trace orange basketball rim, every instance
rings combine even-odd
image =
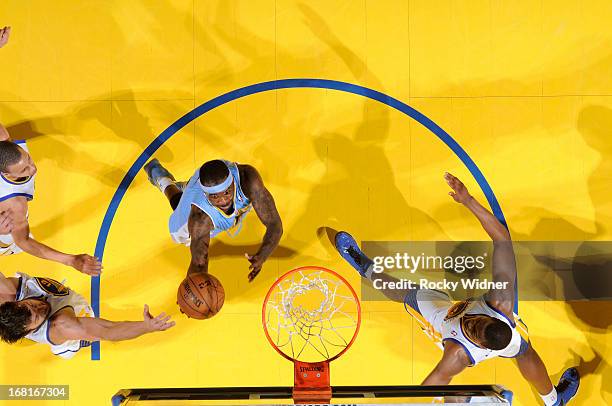
[[[353,287],[339,274],[326,268],[315,266],[305,266],[290,271],[276,280],[269,290],[263,302],[262,315],[263,327],[268,340],[278,353],[294,363],[294,381],[293,398],[296,403],[328,403],[332,395],[330,380],[329,362],[339,357],[347,351],[356,339],[361,323],[361,309],[359,300]]]

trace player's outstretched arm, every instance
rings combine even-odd
[[[210,238],[210,233],[214,226],[210,217],[197,207],[192,205],[190,215],[188,221],[188,228],[191,240],[190,248],[191,254],[191,261],[188,270],[188,274],[200,272],[208,272],[208,258]]]
[[[148,305],[144,305],[143,321],[127,321],[117,322],[99,318],[79,317],[75,317],[73,311],[66,312],[52,325],[51,338],[56,342],[64,342],[70,339],[95,341],[99,340],[116,341],[120,341],[132,339],[151,332],[167,330],[175,325],[175,322],[170,321],[170,316],[162,313],[157,316],[151,315]]]
[[[1,272],[0,273],[0,294],[5,295],[13,295],[17,294],[15,285]],[[13,279],[15,278],[10,278]]]
[[[249,269],[251,270],[248,276],[249,281],[253,280],[261,270],[263,264],[268,258],[279,244],[283,231],[282,221],[275,204],[273,196],[265,186],[261,177],[257,170],[253,167],[249,165],[243,165],[247,179],[246,185],[249,198],[260,220],[266,228],[266,232],[263,238],[262,243],[257,253],[253,255],[245,254],[250,263]]]
[[[6,45],[8,42],[11,30],[11,28],[10,26],[6,26],[1,29],[0,30],[0,48]]]
[[[446,342],[442,358],[431,372],[422,383],[422,385],[447,385],[451,382],[452,378],[469,366],[469,360],[467,356],[460,346],[451,342]]]
[[[16,244],[26,252],[37,257],[61,263],[72,267],[88,275],[100,275],[102,266],[97,259],[87,254],[73,255],[64,253],[56,250],[36,240],[30,236],[30,230],[27,218],[27,200],[23,197],[16,197],[6,200],[6,208],[11,212],[13,223],[11,234]]]
[[[463,183],[457,178],[449,173],[445,173],[444,177],[447,183],[453,190],[449,195],[456,201],[466,206],[477,218],[487,233],[493,241],[492,274],[494,281],[503,283],[504,289],[494,289],[487,293],[487,301],[497,309],[501,311],[511,319],[515,297],[516,263],[510,234],[506,227],[488,210],[479,203],[476,199],[471,196]]]

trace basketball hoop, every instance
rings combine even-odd
[[[267,339],[277,352],[294,363],[294,379],[293,398],[295,403],[329,403],[332,395],[330,380],[329,362],[343,355],[353,343],[358,333],[361,321],[361,310],[359,300],[354,290],[348,282],[336,272],[320,267],[308,266],[292,270],[280,277],[271,287],[264,300],[262,312],[262,322]]]

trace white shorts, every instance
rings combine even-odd
[[[439,291],[426,289],[413,289],[408,291],[404,301],[405,308],[408,313],[412,315],[426,335],[430,337],[439,348],[443,350],[443,342],[441,333],[440,333],[442,325],[449,309],[453,304],[449,296],[445,293]]]
[[[442,325],[449,310],[453,303],[448,295],[440,291],[425,289],[419,289],[416,294],[416,298],[421,315],[433,326],[436,331],[441,331]]]
[[[5,235],[0,235],[0,256],[5,256],[19,253],[24,251],[16,245],[11,234],[7,234]]]

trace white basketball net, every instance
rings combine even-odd
[[[291,358],[306,362],[320,362],[334,357],[347,347],[354,335],[358,325],[358,303],[349,287],[334,275],[326,271],[306,269],[295,273],[283,280],[273,289],[265,306],[265,323],[269,336],[279,350]]]

